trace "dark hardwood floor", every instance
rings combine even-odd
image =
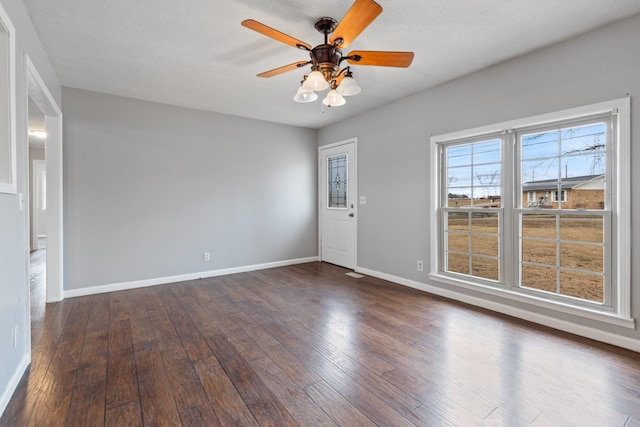
[[[319,262],[229,276],[70,299],[54,304],[42,305],[43,291],[34,279],[32,325],[33,361],[0,421],[0,426],[46,425],[109,426],[326,426],[485,426],[640,426],[640,354],[599,343],[446,300],[377,279],[347,277],[345,269]]]

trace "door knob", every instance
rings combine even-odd
[[[350,213],[349,216],[350,217],[354,217],[354,213]]]

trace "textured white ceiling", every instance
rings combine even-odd
[[[340,20],[352,4],[351,0],[314,1],[306,0],[188,0],[24,0],[34,25],[63,85],[77,88],[287,124],[316,128],[355,115],[521,54],[543,47],[640,12],[640,0],[378,0],[384,11],[346,50],[395,50],[416,52],[414,62],[409,69],[353,66],[354,76],[363,90],[358,96],[347,98],[347,105],[321,112],[321,103],[299,104],[291,100],[308,67],[267,79],[255,77],[258,73],[308,58],[308,54],[242,27],[241,20],[252,18],[315,46],[324,40],[312,25],[317,18],[327,16]]]

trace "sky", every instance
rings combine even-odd
[[[605,155],[606,123],[593,123],[588,125],[571,127],[542,132],[532,132],[518,135],[517,154],[522,159],[519,163],[520,183],[571,177],[603,174],[605,170]],[[488,140],[446,147],[448,194],[466,195],[475,198],[497,196],[501,194],[501,139],[490,139]]]

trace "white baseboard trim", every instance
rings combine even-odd
[[[134,281],[110,284],[77,289],[64,290],[64,298],[70,298],[97,294],[159,285],[171,283],[187,281],[245,272],[255,271],[260,270],[292,265],[319,261],[319,256],[302,258],[238,267],[216,270],[193,273]]]
[[[17,388],[24,374],[30,363],[30,352],[26,352],[23,356],[1,397],[0,398],[0,417],[3,414],[13,394]]]
[[[355,271],[364,274],[429,293],[497,312],[580,336],[631,350],[640,353],[640,340],[622,336],[608,332],[540,314],[526,310],[519,309],[505,304],[468,295],[451,290],[419,282],[361,267],[357,267]]]

